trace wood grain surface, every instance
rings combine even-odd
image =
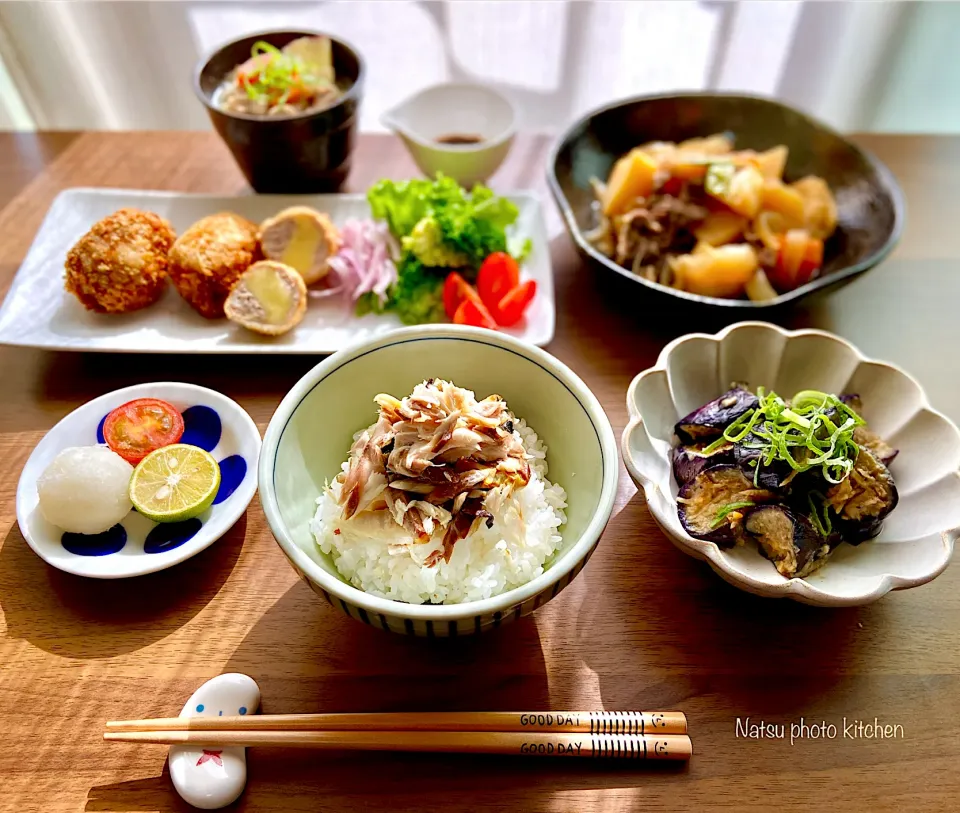
[[[0,705],[0,811],[159,811],[188,809],[171,790],[163,746],[106,745],[100,739],[105,720],[174,716],[197,685],[222,671],[244,671],[260,682],[266,712],[677,708],[687,713],[695,754],[688,766],[649,769],[478,756],[317,754],[287,749],[252,751],[248,788],[236,807],[253,811],[453,810],[498,811],[906,810],[956,810],[960,801],[960,570],[955,566],[929,586],[888,596],[869,607],[829,610],[752,597],[725,584],[709,568],[677,551],[658,530],[624,471],[612,520],[593,559],[571,586],[532,617],[476,639],[412,640],[364,627],[332,610],[299,581],[270,536],[258,501],[219,543],[177,568],[117,583],[80,579],[49,568],[29,550],[16,524],[15,491],[21,468],[34,445],[56,421],[94,395],[137,382],[173,378],[211,386],[240,401],[264,430],[275,406],[317,358],[145,357],[49,353],[5,347],[0,349]],[[871,355],[899,363],[919,377],[937,408],[960,420],[960,321],[960,232],[953,215],[960,178],[960,138],[874,136],[857,139],[887,162],[902,183],[909,203],[907,234],[892,260],[844,289],[787,315],[789,323],[834,329]],[[87,185],[242,194],[246,186],[225,148],[210,133],[90,133],[0,137],[0,294],[4,294],[52,198],[65,187]],[[557,337],[548,349],[572,367],[597,394],[618,434],[625,424],[625,387],[679,333],[710,327],[647,310],[633,292],[582,263],[548,203],[558,304]],[[348,187],[359,191],[381,176],[413,176],[415,169],[399,143],[388,137],[363,137]],[[544,193],[545,139],[521,138],[493,183],[498,189],[533,188]],[[903,727],[896,739],[852,738],[842,723],[873,721]],[[785,738],[738,737],[737,720],[785,725]],[[791,724],[837,725],[835,737],[789,739]]]

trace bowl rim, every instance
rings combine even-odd
[[[280,547],[296,569],[332,596],[370,612],[403,619],[451,621],[494,613],[518,606],[542,593],[563,579],[580,564],[597,543],[613,512],[618,487],[619,469],[618,444],[612,427],[598,399],[570,368],[546,352],[509,335],[480,328],[452,325],[428,325],[403,328],[358,342],[332,355],[309,371],[295,384],[277,407],[265,433],[258,468],[260,499],[269,526]],[[513,353],[541,367],[560,381],[581,405],[597,432],[602,458],[602,480],[598,505],[580,537],[566,553],[563,559],[526,584],[490,598],[454,604],[418,605],[373,596],[326,572],[302,550],[289,533],[281,516],[273,479],[277,453],[282,434],[300,404],[316,385],[334,371],[359,357],[411,339],[449,339],[466,339]]]
[[[856,144],[822,121],[776,99],[758,94],[731,92],[691,91],[687,92],[641,95],[621,99],[594,109],[577,119],[554,142],[547,159],[547,181],[552,195],[561,213],[567,232],[580,250],[592,259],[625,278],[660,293],[703,305],[713,305],[727,308],[759,311],[778,307],[865,272],[888,257],[900,241],[906,222],[906,202],[901,188],[890,169],[870,151]],[[890,235],[878,250],[858,262],[817,278],[771,300],[757,301],[711,297],[678,290],[637,276],[600,253],[585,239],[557,177],[556,168],[559,155],[575,133],[594,117],[611,110],[656,101],[698,98],[721,98],[760,101],[802,118],[812,125],[838,138],[874,168],[881,183],[893,200],[894,222]]]
[[[15,510],[18,526],[30,549],[46,563],[64,572],[81,577],[107,580],[131,578],[161,571],[179,564],[209,548],[229,531],[247,511],[257,491],[257,478],[252,476],[244,480],[228,500],[238,493],[240,497],[233,510],[217,517],[215,522],[205,522],[203,528],[191,540],[169,552],[175,555],[147,554],[126,558],[148,562],[146,566],[133,569],[129,572],[93,573],[71,564],[72,559],[61,562],[50,560],[36,545],[28,524],[25,504],[25,494],[28,489],[36,489],[36,482],[28,483],[25,479],[25,471],[38,454],[38,450],[47,438],[73,420],[77,412],[112,403],[118,406],[134,398],[145,397],[145,391],[176,389],[176,393],[167,392],[162,396],[150,395],[178,401],[180,392],[202,394],[236,419],[239,427],[255,443],[258,459],[262,448],[262,441],[258,427],[248,412],[233,399],[217,390],[188,382],[166,380],[136,384],[107,392],[84,403],[72,410],[47,431],[34,447],[24,463],[19,476],[15,498]],[[255,469],[255,461],[250,461],[247,471],[252,475]],[[90,557],[74,556],[78,561]],[[192,544],[197,538],[202,542]]]
[[[194,92],[209,112],[238,120],[271,124],[300,121],[330,113],[350,102],[359,103],[359,98],[366,72],[366,64],[358,49],[351,43],[338,36],[334,36],[325,32],[313,29],[285,28],[273,28],[248,33],[234,38],[217,46],[199,59],[195,66],[192,85]],[[211,61],[225,50],[245,40],[266,37],[280,34],[297,34],[305,37],[316,36],[326,37],[347,49],[357,61],[357,78],[333,105],[314,111],[307,111],[293,115],[272,117],[267,116],[227,111],[217,106],[201,87],[201,79],[204,71]]]
[[[518,127],[518,109],[509,97],[489,85],[477,82],[460,81],[456,82],[439,82],[420,89],[385,111],[380,117],[381,122],[392,132],[403,137],[408,138],[419,146],[439,153],[450,154],[475,154],[495,150],[515,137]],[[460,89],[478,89],[505,103],[512,116],[507,127],[495,138],[475,144],[447,144],[425,140],[418,135],[408,130],[398,128],[393,117],[394,112],[418,99],[438,90],[447,88]]]
[[[628,387],[626,398],[629,420],[621,436],[621,453],[630,476],[639,487],[650,512],[665,535],[685,553],[708,562],[713,569],[730,584],[760,596],[779,598],[785,597],[820,606],[858,606],[875,601],[892,590],[908,589],[930,582],[944,571],[952,558],[955,540],[960,533],[960,526],[940,530],[940,536],[945,552],[943,559],[934,569],[918,577],[910,578],[886,572],[877,575],[872,588],[856,595],[838,595],[815,586],[803,579],[793,578],[770,584],[733,570],[727,562],[723,552],[715,542],[697,539],[684,532],[680,535],[662,522],[654,501],[647,493],[662,494],[658,483],[646,476],[637,465],[630,450],[630,438],[644,423],[637,407],[635,395],[641,381],[650,375],[667,370],[667,360],[677,347],[691,340],[707,340],[719,344],[733,331],[745,328],[757,328],[770,331],[786,339],[808,336],[818,336],[837,342],[851,351],[860,364],[867,363],[894,370],[914,385],[919,395],[918,412],[926,411],[942,419],[960,439],[960,430],[952,420],[931,406],[925,391],[915,378],[896,364],[868,357],[849,341],[828,331],[809,328],[791,330],[763,321],[741,321],[726,327],[714,334],[700,333],[685,334],[668,343],[659,354],[656,364],[635,376]],[[676,511],[676,501],[671,495],[665,495],[672,509]],[[952,473],[960,479],[960,468]]]

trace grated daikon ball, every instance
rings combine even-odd
[[[133,466],[107,447],[95,446],[67,448],[60,452],[47,467],[37,482],[40,511],[49,522],[65,531],[84,534],[96,534],[107,530],[122,520],[130,511],[132,507],[128,492],[133,470]]]

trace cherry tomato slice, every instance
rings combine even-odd
[[[531,279],[511,289],[500,301],[495,311],[497,321],[501,326],[508,327],[516,325],[521,319],[536,294],[536,281]]]
[[[464,325],[487,328],[492,330],[496,330],[497,324],[483,303],[469,298],[463,300],[457,309],[453,319],[454,323]]]
[[[475,303],[480,303],[480,298],[474,288],[457,272],[452,272],[447,275],[444,285],[443,298],[446,315],[452,320],[460,304],[466,299],[472,299]]]
[[[185,431],[181,413],[169,403],[159,399],[145,398],[131,401],[118,407],[108,414],[103,424],[103,436],[109,448],[134,465],[152,451],[178,442]]]
[[[477,279],[477,290],[482,301],[490,312],[494,312],[502,297],[519,284],[519,268],[515,259],[507,253],[501,252],[494,252],[486,257],[480,268]]]

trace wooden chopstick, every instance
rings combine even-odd
[[[418,731],[582,733],[625,735],[686,734],[687,722],[683,712],[560,711],[556,712],[464,712],[287,714],[210,717],[201,716],[106,722],[107,731],[118,732],[207,731]]]
[[[523,755],[528,756],[562,756],[643,760],[688,760],[692,753],[691,739],[685,735],[613,735],[582,733],[544,733],[477,731],[367,731],[255,730],[234,730],[107,731],[104,735],[106,741],[213,747],[236,747],[275,746],[346,750],[440,752]]]

